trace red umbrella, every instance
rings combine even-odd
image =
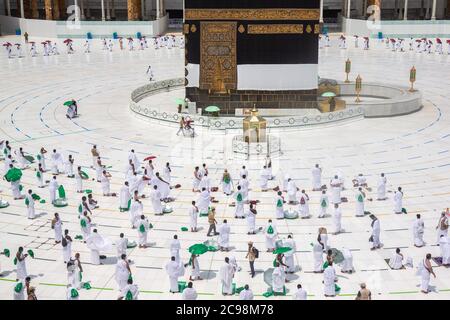
[[[16,46],[20,46],[22,44],[18,43],[15,43]]]
[[[442,42],[440,38],[437,38],[436,41],[437,43],[441,44]]]
[[[450,39],[445,42],[448,44],[450,44]]]
[[[132,41],[134,39],[132,38],[127,38],[127,40]]]
[[[146,161],[156,159],[156,156],[149,156],[145,158],[144,161]]]
[[[29,43],[34,44],[36,43],[33,41],[29,41]]]
[[[8,47],[12,45],[11,43],[7,42],[8,43],[4,43],[3,46],[7,46]]]
[[[48,43],[46,42],[41,42],[41,44],[45,45],[46,44]]]
[[[73,41],[74,40],[68,39],[64,40],[63,42],[66,44]]]

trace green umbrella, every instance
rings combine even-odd
[[[325,92],[320,96],[325,97],[329,97],[327,98],[332,97],[336,97],[336,94],[333,92]]]
[[[33,258],[35,257],[34,252],[30,249],[27,251],[29,255],[30,256]]]
[[[80,174],[83,180],[84,179],[89,179],[89,177],[86,172],[85,172],[81,170],[80,169]]]
[[[210,113],[215,112],[219,112],[220,110],[220,108],[216,106],[208,106],[206,109],[205,107],[205,111]]]
[[[202,244],[195,244],[189,247],[189,252],[192,254],[198,255],[206,253],[208,251],[208,247],[206,245]]]
[[[32,194],[32,198],[35,200],[40,200],[41,199],[39,195],[35,194]]]
[[[4,249],[3,254],[7,257],[9,258],[10,256],[10,250],[8,249]]]
[[[180,98],[176,98],[178,99],[175,99],[176,104],[179,105],[183,105],[185,101],[183,100],[185,99]]]
[[[43,199],[41,200],[40,201],[41,204],[43,204],[47,202]]]
[[[19,180],[22,176],[22,172],[20,169],[16,168],[12,168],[10,169],[9,169],[5,176],[5,179],[9,182],[15,182]]]
[[[65,106],[70,106],[74,104],[72,100],[70,100],[65,102],[64,103]]]
[[[181,227],[181,231],[188,231],[188,228],[186,227]]]
[[[276,249],[273,252],[273,254],[279,254],[287,252],[293,250],[289,247],[280,247]]]
[[[332,252],[333,258],[334,263],[340,263],[344,261],[344,257],[342,253],[342,252],[335,248],[331,248]]]
[[[58,189],[58,195],[60,199],[65,199],[66,197],[65,189],[64,189],[63,185],[60,185]]]

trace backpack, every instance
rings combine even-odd
[[[255,256],[255,258],[259,258],[259,250],[257,248],[253,247],[252,250]]]
[[[141,233],[145,233],[146,229],[145,230],[145,225],[143,224],[141,224],[139,228],[139,230]]]
[[[359,194],[357,198],[358,202],[363,202],[363,195],[361,194]]]
[[[277,203],[277,207],[281,208],[283,205],[283,203],[281,199],[278,199]]]
[[[238,202],[240,202],[244,199],[242,199],[242,195],[240,192],[237,196],[237,198],[236,198]]]

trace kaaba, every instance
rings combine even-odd
[[[190,101],[195,102],[197,107],[204,108],[210,105],[218,106],[221,110],[221,114],[233,115],[255,106],[259,109],[276,109],[317,108],[319,15],[319,1],[315,0],[185,0],[184,19],[184,32],[186,41],[185,52],[185,78],[186,96]]]

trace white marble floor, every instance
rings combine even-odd
[[[324,169],[323,180],[327,182],[336,171],[342,172],[346,179],[346,189],[343,193],[350,201],[343,205],[343,226],[345,233],[330,237],[330,246],[340,248],[346,246],[353,251],[356,272],[350,275],[337,272],[342,293],[333,299],[353,299],[361,282],[366,282],[375,299],[450,299],[450,269],[434,265],[437,278],[431,280],[434,291],[427,295],[420,293],[420,280],[413,269],[391,270],[385,262],[398,246],[417,263],[428,253],[439,257],[435,228],[441,210],[447,206],[450,192],[449,169],[450,110],[448,104],[450,79],[448,75],[450,56],[391,52],[374,43],[369,51],[358,49],[339,50],[333,37],[333,46],[320,51],[320,77],[344,79],[344,61],[349,57],[352,61],[352,80],[359,73],[365,81],[407,85],[411,65],[417,68],[417,88],[424,93],[424,107],[420,112],[396,118],[367,119],[288,132],[270,132],[282,138],[283,156],[273,159],[274,172],[279,176],[287,172],[296,179],[299,187],[309,190],[311,210],[315,217],[308,220],[288,220],[275,222],[282,238],[292,232],[297,245],[295,260],[302,267],[286,285],[289,295],[275,299],[290,299],[298,282],[302,283],[311,299],[323,299],[322,275],[312,273],[313,257],[310,244],[321,225],[332,230],[332,219],[317,219],[319,193],[311,191],[311,168],[318,162]],[[188,246],[206,240],[207,218],[198,219],[203,230],[197,233],[181,232],[180,227],[189,225],[188,206],[198,196],[191,193],[191,177],[194,166],[207,163],[216,186],[225,167],[235,178],[243,161],[234,158],[231,149],[232,134],[226,135],[203,131],[194,139],[177,136],[175,128],[140,120],[131,114],[128,108],[129,94],[136,87],[146,83],[145,71],[151,63],[157,80],[183,76],[183,49],[104,52],[96,41],[90,55],[83,54],[79,43],[75,44],[76,53],[72,55],[15,59],[0,58],[0,140],[8,139],[14,149],[22,148],[34,156],[42,145],[48,150],[56,148],[66,157],[70,154],[74,155],[76,165],[81,165],[92,175],[90,149],[96,143],[105,163],[112,166],[112,190],[118,192],[123,180],[128,151],[134,147],[141,159],[150,154],[157,155],[156,165],[159,171],[168,160],[173,167],[173,181],[183,186],[174,191],[173,213],[159,217],[154,215],[149,200],[144,200],[144,212],[154,226],[148,238],[155,245],[146,249],[132,249],[128,251],[134,278],[141,291],[140,299],[179,299],[181,294],[170,294],[168,277],[163,269],[169,258],[169,240],[177,233],[182,243],[182,259],[188,261]],[[8,182],[1,180],[1,197],[12,205],[0,211],[0,249],[9,248],[13,255],[19,246],[34,250],[36,258],[26,260],[39,299],[65,299],[67,278],[61,247],[53,244],[53,233],[49,224],[55,210],[50,204],[37,204],[37,212],[44,213],[34,220],[28,220],[23,200],[13,201]],[[227,206],[232,200],[217,192],[218,221],[227,217],[232,229],[231,244],[235,249],[228,253],[217,252],[204,254],[199,259],[204,280],[193,282],[200,299],[220,299],[218,271],[225,256],[234,255],[242,268],[234,280],[239,287],[248,283],[259,300],[268,287],[263,280],[263,272],[272,266],[273,255],[265,252],[264,235],[247,236],[245,221],[233,219],[234,208]],[[386,173],[389,191],[402,186],[405,194],[404,205],[408,210],[408,215],[394,215],[391,192],[387,201],[366,202],[366,208],[380,218],[383,249],[370,252],[370,218],[355,218],[355,199],[350,178],[361,172],[366,175],[370,186],[375,190],[379,172]],[[77,239],[73,244],[73,252],[80,252],[84,266],[84,279],[91,281],[92,290],[80,290],[80,299],[116,299],[118,294],[114,277],[115,263],[91,266],[87,246]],[[118,212],[118,198],[102,197],[99,183],[88,181],[86,188],[92,189],[101,207],[94,212],[93,221],[101,234],[115,240],[121,231],[131,240],[136,240],[138,231],[129,229],[128,214]],[[267,219],[274,217],[273,192],[261,193],[259,186],[260,158],[245,163],[250,169],[252,198],[260,199],[257,226],[265,226]],[[75,192],[75,181],[60,175],[59,180],[66,188],[70,205],[58,210],[66,227],[73,237],[80,233],[77,211],[80,195]],[[13,259],[0,256],[0,299],[12,299],[15,274]],[[411,226],[417,212],[424,217],[426,248],[413,247]],[[253,240],[262,253],[256,264],[257,276],[251,280],[245,256],[246,242]],[[22,182],[25,190],[31,188],[48,201],[48,189],[38,189],[34,169],[25,170]],[[71,98],[78,99],[80,117],[72,120],[66,118],[63,102]],[[154,97],[156,106],[174,98],[179,92]],[[0,44],[3,40],[16,41],[16,38],[0,38]],[[269,183],[273,188],[278,184],[277,180]],[[105,255],[115,256],[114,250]],[[373,191],[368,197],[376,198]]]

